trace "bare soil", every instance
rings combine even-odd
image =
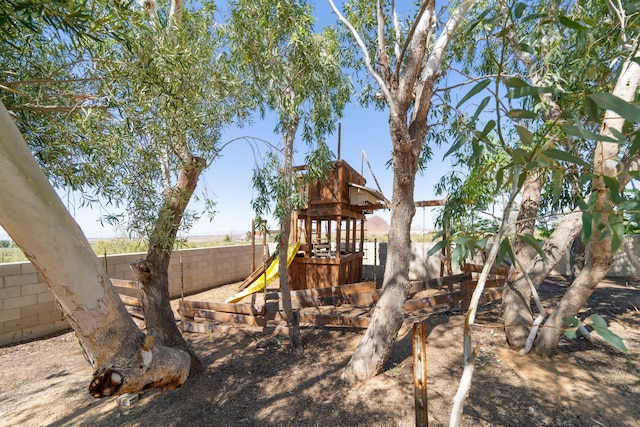
[[[428,324],[428,364],[429,426],[448,426],[452,400],[457,389],[462,368],[461,333],[464,313],[442,312],[418,315],[406,321],[384,372],[365,384],[350,386],[340,379],[341,372],[364,332],[317,328],[303,330],[305,349],[303,356],[290,352],[287,337],[243,333],[187,334],[187,338],[207,366],[206,372],[171,393],[149,392],[130,406],[119,406],[114,398],[95,400],[86,392],[92,372],[73,333],[0,349],[0,426],[77,425],[114,426],[206,425],[213,426],[415,426],[411,345],[411,324],[422,319]],[[640,322],[640,280],[604,281],[594,294],[582,314],[599,313],[609,322],[611,330],[623,338],[630,353],[622,353],[596,337],[592,344],[584,340],[562,341],[556,358],[543,360],[534,356],[520,356],[508,349],[500,323],[502,311],[498,302],[484,308],[478,315],[474,335],[477,352],[477,363],[471,390],[465,405],[462,426],[640,426]],[[551,278],[541,288],[541,295],[547,300],[569,285],[564,278]],[[230,285],[189,298],[221,300],[234,291]]]

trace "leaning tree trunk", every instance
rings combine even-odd
[[[596,196],[595,211],[594,218],[599,218],[592,226],[593,233],[588,243],[588,255],[585,267],[574,281],[560,302],[557,308],[548,319],[535,342],[535,350],[539,355],[550,356],[555,353],[559,341],[563,333],[563,318],[571,318],[577,315],[580,309],[609,270],[613,262],[610,233],[600,231],[599,226],[607,224],[608,216],[613,214],[613,207],[609,193],[611,191],[605,184],[603,177],[618,178],[618,163],[619,144],[610,142],[597,141],[594,157],[594,178],[592,182],[592,190]],[[636,61],[639,55],[628,60],[622,65],[621,73],[612,93],[626,102],[633,102],[640,82],[640,65]],[[600,133],[604,136],[614,137],[615,133],[622,133],[625,119],[609,109],[605,113]],[[626,186],[625,177],[620,177],[620,190]]]
[[[517,271],[509,280],[503,293],[503,301],[504,313],[503,318],[507,340],[511,347],[519,349],[524,346],[533,322],[533,317],[530,308],[531,290],[522,271]],[[582,227],[582,214],[579,210],[575,210],[563,218],[549,238],[544,243],[542,250],[545,255],[545,260],[537,254],[530,264],[527,272],[536,289],[549,275],[567,251],[571,243],[580,232]]]
[[[40,169],[4,106],[0,104],[0,224],[27,256],[54,295],[75,332],[95,373],[88,391],[95,397],[129,393],[139,393],[150,388],[173,389],[180,386],[187,378],[190,362],[188,354],[180,350],[167,347],[142,333],[137,327],[121,302],[87,240]]]
[[[149,239],[149,248],[146,258],[132,263],[131,265],[141,285],[142,305],[144,313],[146,329],[150,335],[154,335],[163,345],[184,350],[190,355],[191,361],[190,377],[204,370],[204,366],[196,354],[185,341],[176,323],[170,304],[168,270],[172,251],[176,236],[186,207],[195,189],[200,174],[206,165],[205,159],[193,157],[191,163],[184,166],[180,173],[177,182],[166,195],[155,226]]]

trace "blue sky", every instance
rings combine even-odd
[[[196,193],[201,196],[203,190],[216,204],[217,214],[210,223],[207,217],[198,221],[187,235],[210,235],[243,234],[250,229],[254,214],[251,207],[251,201],[254,194],[251,184],[252,173],[255,161],[253,152],[248,143],[241,141],[235,141],[225,147],[221,157],[204,172],[200,179]],[[392,171],[386,167],[386,162],[390,159],[391,145],[388,127],[388,112],[365,109],[355,104],[347,106],[342,119],[341,148],[341,157],[359,172],[362,166],[362,152],[365,151],[382,191],[390,201],[392,195]],[[436,199],[433,189],[440,177],[451,170],[449,160],[442,157],[449,147],[433,147],[433,158],[425,172],[416,176],[415,201]],[[88,238],[113,237],[122,234],[111,227],[101,225],[98,218],[105,213],[98,208],[74,208],[73,196],[61,192],[61,197]],[[273,133],[275,120],[268,117],[263,121],[256,118],[253,124],[240,129],[232,128],[225,132],[221,140],[222,144],[243,136],[259,138],[280,146],[279,136]],[[418,208],[413,223],[415,228],[433,229],[437,208]],[[315,6],[319,26],[335,23],[336,19],[326,1],[318,1]],[[362,171],[369,187],[376,188],[375,181],[365,162]],[[307,146],[300,142],[297,146],[296,164],[302,164]],[[330,149],[337,154],[337,131],[327,139]],[[389,222],[390,212],[382,210],[375,213]],[[196,210],[202,207],[201,203],[192,201],[189,208]],[[0,227],[0,239],[9,238]],[[268,226],[276,228],[277,224],[272,221]],[[261,146],[262,153],[267,151],[267,147]]]

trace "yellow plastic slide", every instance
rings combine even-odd
[[[264,275],[262,275],[246,288],[235,295],[226,299],[225,303],[235,303],[241,300],[245,297],[254,293],[262,290],[278,278],[278,272],[279,262],[277,256],[272,263],[268,267]],[[287,257],[287,266],[289,266],[293,260],[300,247],[300,242],[289,245]]]

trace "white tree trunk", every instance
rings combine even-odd
[[[125,309],[82,231],[71,216],[37,164],[20,133],[3,104],[0,102],[0,224],[22,250],[47,283],[70,323],[96,372],[89,391],[97,397],[115,394],[140,392],[150,385],[160,388],[176,388],[184,382],[189,370],[189,356],[184,352],[153,344],[153,339],[146,339]]]

